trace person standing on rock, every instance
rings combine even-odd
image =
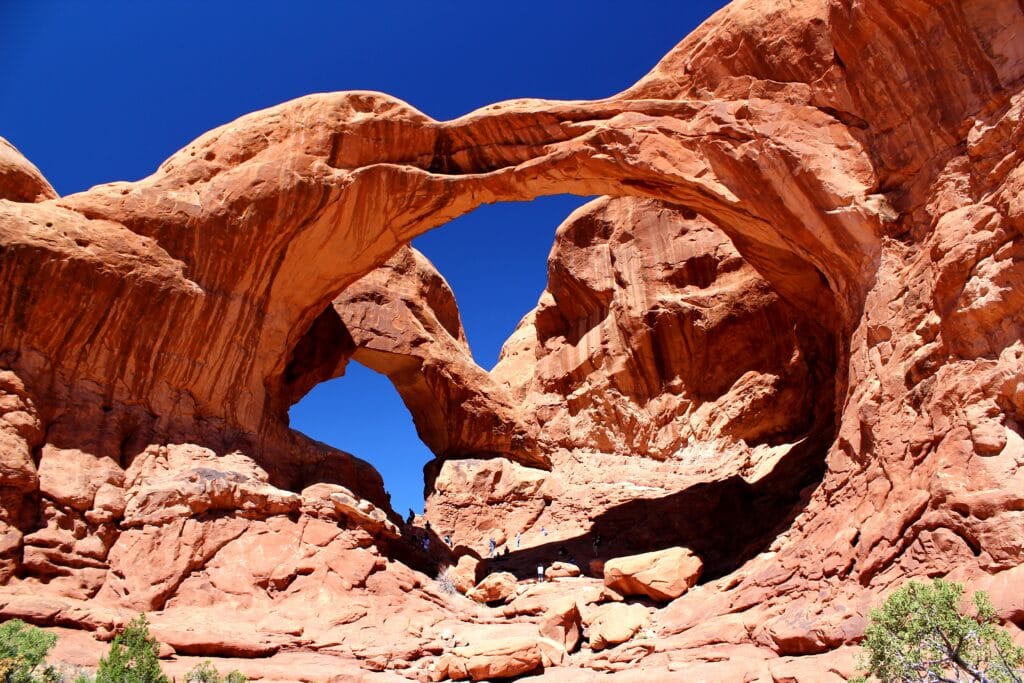
[[[494,557],[496,548],[496,544],[494,539],[492,536],[489,540],[489,557],[492,558]]]
[[[520,548],[521,544],[521,533],[517,532],[515,539],[515,546],[517,550]]]

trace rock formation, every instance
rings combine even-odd
[[[155,633],[181,656],[253,657],[244,671],[270,677],[298,661],[311,679],[384,670],[414,678],[483,677],[553,668],[559,681],[630,669],[717,680],[827,680],[850,674],[867,607],[906,577],[944,575],[992,590],[1001,616],[1019,627],[1024,495],[1024,170],[1024,9],[1012,1],[736,1],[711,18],[631,89],[594,103],[513,100],[443,123],[378,92],[313,95],[240,118],[197,139],[142,181],[108,184],[62,199],[14,148],[0,143],[0,479],[0,615],[107,637],[136,610],[151,610]],[[568,218],[556,235],[547,289],[489,374],[471,363],[450,292],[434,269],[405,244],[480,204],[561,192],[606,196]],[[428,520],[457,547],[424,555],[389,507],[379,475],[365,462],[288,430],[287,408],[318,382],[340,374],[351,357],[391,376],[438,459],[428,471]],[[674,547],[686,547],[704,562],[703,582],[659,610],[625,601],[593,577],[605,559]],[[509,604],[491,608],[454,596],[422,573],[462,555],[521,579]],[[576,654],[538,628],[566,616],[571,595],[588,637]],[[525,584],[538,563],[557,559],[591,568],[589,575]],[[623,639],[612,612],[628,613],[634,627]],[[508,558],[486,559],[490,539],[510,551]]]
[[[482,552],[491,538],[514,549],[516,533],[527,546],[547,546],[536,557],[562,549],[579,560],[665,548],[671,537],[700,551],[718,574],[768,544],[799,498],[799,490],[818,479],[833,424],[832,339],[785,301],[743,260],[725,235],[688,210],[643,198],[598,199],[577,211],[558,229],[549,261],[549,283],[536,309],[523,319],[487,380],[500,389],[501,405],[516,404],[531,438],[555,462],[550,472],[480,457],[437,463],[426,513],[436,530]],[[467,427],[478,422],[471,407],[452,416]],[[775,473],[762,496],[750,492],[768,473]],[[750,520],[753,499],[760,498],[756,522]],[[653,514],[644,501],[668,514]]]

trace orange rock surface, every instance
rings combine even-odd
[[[146,178],[59,198],[35,167],[5,142],[0,145],[0,519],[0,616],[76,630],[63,647],[69,661],[95,662],[105,641],[138,610],[150,611],[154,632],[181,656],[246,657],[245,673],[272,679],[300,667],[308,680],[488,677],[542,670],[556,681],[588,680],[597,671],[641,679],[823,681],[851,675],[868,608],[909,576],[947,576],[991,591],[1002,618],[1024,627],[1019,566],[1024,545],[1024,121],[1024,11],[1016,1],[736,0],[678,45],[640,82],[617,96],[594,102],[511,101],[441,123],[379,92],[312,95],[243,117],[200,137]],[[556,234],[546,290],[489,373],[471,363],[451,290],[408,241],[483,203],[564,192],[603,196],[569,217]],[[287,429],[287,407],[354,358],[392,378],[438,459],[428,469],[427,530],[401,525],[372,466]],[[664,607],[646,609],[583,575],[524,585],[555,560],[598,569],[607,560],[677,546],[690,548],[705,566],[701,582]],[[473,575],[504,569],[519,579],[517,598],[493,608],[476,604],[428,577],[461,556],[482,560]],[[551,615],[572,614],[569,598],[592,636],[571,654],[549,636]],[[631,634],[604,629],[614,611],[637,617]]]
[[[603,568],[605,585],[625,596],[645,596],[657,601],[669,601],[681,596],[699,580],[702,567],[701,561],[686,548],[675,547],[638,555],[615,558],[606,562]]]

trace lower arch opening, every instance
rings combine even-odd
[[[370,462],[383,478],[392,508],[404,516],[409,509],[418,514],[423,513],[423,468],[434,456],[418,437],[408,411],[398,393],[388,378],[352,360],[342,376],[320,383],[291,408],[289,413],[291,428]]]

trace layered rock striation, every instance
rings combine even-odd
[[[260,656],[314,651],[340,665],[406,672],[410,677],[495,675],[559,667],[560,680],[632,667],[720,679],[823,680],[847,671],[871,601],[909,576],[945,575],[994,590],[1000,615],[1018,625],[1024,446],[1024,173],[1021,162],[1024,11],[1017,2],[816,1],[799,3],[738,1],[719,11],[632,88],[594,103],[513,100],[443,123],[378,92],[313,95],[247,116],[201,136],[146,178],[58,198],[40,173],[7,144],[0,145],[0,547],[0,614],[108,634],[134,610],[154,610],[155,629],[182,654]],[[511,546],[507,569],[525,571],[540,557],[588,562],[684,545],[701,557],[704,581],[664,608],[625,604],[576,576],[536,585],[499,609],[463,602],[409,567],[453,560],[434,538],[432,559],[417,553],[390,510],[379,475],[366,463],[288,430],[287,408],[318,382],[337,375],[351,357],[391,376],[439,460],[431,471],[428,519],[457,538],[457,554],[478,556],[489,539]],[[405,244],[482,203],[563,192],[607,196],[572,216],[557,232],[546,291],[489,374],[471,363],[444,280]],[[536,632],[549,592],[573,595],[590,645],[578,654],[554,648]],[[608,628],[612,612],[629,613],[630,634]]]

